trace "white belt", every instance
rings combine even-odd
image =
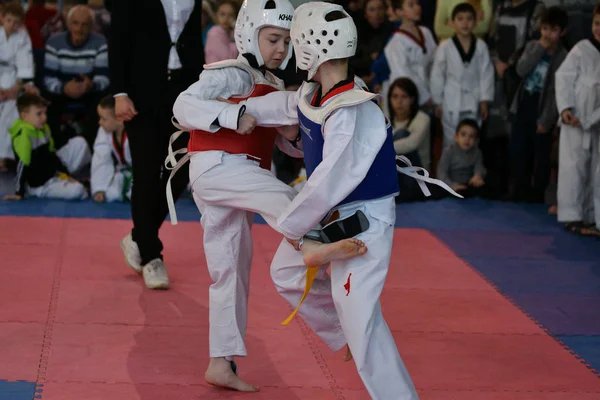
[[[172,225],[177,225],[178,221],[176,216],[175,203],[173,197],[171,186],[171,179],[180,168],[188,162],[192,154],[193,153],[188,153],[187,148],[183,148],[176,151],[173,151],[172,145],[183,133],[188,131],[187,129],[177,123],[172,119],[172,124],[180,130],[172,134],[169,140],[168,151],[168,155],[165,161],[165,168],[171,171],[166,187],[166,195],[170,218]],[[185,154],[183,158],[177,162],[175,155]]]
[[[432,196],[426,184],[427,183],[434,184],[441,187],[453,195],[459,198],[463,198],[464,197],[456,192],[445,183],[443,181],[429,177],[429,173],[426,169],[421,167],[413,166],[409,159],[403,155],[396,156],[396,160],[400,161],[407,165],[407,167],[403,167],[397,166],[397,171],[413,178],[417,180],[417,182],[423,193],[427,197]],[[417,173],[422,171],[422,174]]]

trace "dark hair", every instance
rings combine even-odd
[[[390,0],[391,7],[395,10],[399,10],[403,8],[404,0]]]
[[[546,9],[541,18],[541,25],[547,25],[551,26],[558,27],[562,30],[566,29],[568,22],[568,16],[566,12],[558,6],[553,6]]]
[[[3,15],[5,15],[9,14],[14,16],[18,18],[22,21],[24,20],[25,15],[25,11],[21,3],[16,1],[8,1],[10,2],[4,4],[1,9]]]
[[[236,0],[219,0],[215,8],[215,11],[218,11],[221,6],[225,5],[229,5],[233,8],[236,15],[238,14],[241,7],[240,2]]]
[[[48,103],[49,102],[42,97],[38,95],[27,93],[25,93],[16,99],[18,113],[22,113],[28,111],[29,108],[33,106],[42,107],[47,107]]]
[[[100,100],[99,104],[98,104],[100,108],[114,111],[115,109],[115,104],[116,102],[114,96],[110,95],[107,95]]]
[[[415,117],[419,110],[419,97],[418,88],[412,80],[408,78],[397,78],[391,85],[388,92],[387,99],[389,116],[392,123],[395,121],[395,113],[392,106],[391,101],[393,90],[396,88],[398,88],[405,92],[413,101],[410,112],[410,119]]]
[[[454,20],[456,16],[460,13],[469,13],[474,17],[472,18],[476,19],[477,15],[475,8],[470,4],[465,2],[466,3],[460,3],[455,6],[452,11],[451,16],[451,20]]]
[[[593,14],[594,15],[600,15],[600,3],[599,3],[594,7]]]
[[[456,135],[460,130],[461,128],[467,126],[473,128],[478,136],[479,136],[480,132],[480,128],[478,123],[477,121],[473,119],[468,118],[460,121],[456,129]]]

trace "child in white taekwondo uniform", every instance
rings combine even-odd
[[[488,48],[484,41],[472,34],[477,18],[475,8],[469,3],[460,3],[453,9],[451,23],[456,32],[452,38],[441,43],[436,52],[431,73],[430,85],[433,101],[436,106],[436,116],[442,120],[444,136],[443,143],[445,148],[455,143],[455,132],[459,122],[465,119],[477,120],[479,124],[488,117],[488,103],[494,99],[494,71]]]
[[[235,60],[228,60],[206,65],[198,81],[179,96],[174,105],[174,115],[181,129],[191,132],[188,149],[170,153],[167,159],[167,168],[172,169],[172,175],[184,163],[190,160],[190,178],[195,202],[201,214],[201,223],[204,229],[204,248],[209,272],[214,283],[210,288],[209,336],[211,360],[204,377],[208,383],[241,391],[257,391],[256,387],[243,381],[238,376],[233,357],[248,355],[244,340],[246,329],[250,270],[253,251],[251,229],[253,213],[259,213],[273,228],[277,228],[277,219],[289,204],[297,193],[294,189],[280,181],[270,172],[272,151],[276,143],[282,151],[299,158],[303,153],[282,135],[296,139],[298,130],[297,125],[280,134],[275,127],[256,127],[254,118],[244,112],[243,100],[284,89],[283,81],[275,77],[268,69],[285,68],[291,56],[289,32],[294,10],[289,0],[245,0],[239,13],[234,33],[240,56]],[[326,263],[333,258],[354,257],[366,253],[364,243],[356,239],[348,239],[334,244],[324,245],[314,242],[305,249],[310,262]],[[172,223],[176,224],[176,216],[168,183],[167,192]],[[304,271],[296,270],[298,282],[305,276]],[[174,161],[177,154],[188,153],[178,162]],[[171,137],[172,144],[181,131]]]
[[[32,45],[27,30],[22,26],[24,15],[23,5],[16,3],[6,4],[5,8],[0,7],[4,21],[0,25],[0,172],[5,171],[7,160],[15,160],[9,129],[19,117],[16,102],[18,95],[23,87],[30,93],[39,94],[32,81],[34,76],[34,66],[32,52]]]
[[[115,100],[113,96],[107,96],[100,101],[97,109],[100,127],[95,141],[91,167],[91,192],[95,202],[109,202],[130,200],[132,184],[132,160],[127,135],[124,124],[115,117]]]
[[[421,7],[418,0],[390,0],[390,7],[396,18],[402,20],[402,24],[385,46],[384,53],[388,61],[390,72],[389,84],[393,83],[397,78],[406,77],[411,79],[418,88],[419,96],[419,106],[427,108],[432,104],[429,78],[434,55],[437,47],[433,34],[428,28],[418,25],[421,18]],[[387,99],[387,90],[382,93],[383,98]],[[388,107],[387,103],[384,108],[385,113]]]
[[[557,107],[561,115],[561,130],[559,148],[558,204],[558,221],[564,223],[567,230],[587,235],[600,236],[600,4],[594,8],[592,31],[592,38],[583,40],[575,45],[555,74]]]
[[[334,213],[343,219],[360,212],[367,217],[368,227],[355,238],[364,241],[369,250],[363,257],[331,262],[331,278],[322,270],[299,312],[308,325],[334,350],[340,349],[338,326],[332,320],[337,314],[359,373],[371,397],[376,400],[413,400],[418,398],[415,388],[399,354],[392,335],[383,317],[379,300],[390,262],[395,219],[394,197],[399,191],[391,127],[375,101],[378,96],[364,90],[365,84],[357,78],[348,76],[348,59],[355,54],[357,38],[356,26],[349,15],[341,6],[322,2],[311,2],[298,7],[294,15],[291,34],[298,67],[308,71],[308,78],[314,82],[305,82],[297,92],[280,92],[246,100],[247,112],[257,118],[257,125],[300,123],[302,142],[308,180],[296,198],[278,219],[279,230],[287,237],[280,245],[271,267],[272,277],[280,294],[294,307],[302,296],[303,283],[296,269],[306,270],[299,252],[304,235]],[[421,175],[419,179],[446,187],[443,183]],[[332,295],[334,303],[329,305],[322,300]],[[417,169],[411,168],[409,174]]]

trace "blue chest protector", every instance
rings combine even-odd
[[[342,205],[360,201],[364,201],[373,200],[397,194],[399,190],[397,174],[396,157],[392,139],[392,128],[388,125],[386,139],[363,181],[341,202],[337,205]],[[309,119],[298,107],[298,115],[302,139],[306,172],[308,179],[322,161],[323,154],[324,140],[322,133],[322,126],[318,123]]]

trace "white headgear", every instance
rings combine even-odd
[[[312,79],[320,65],[329,60],[347,58],[355,55],[357,44],[357,30],[352,18],[340,5],[322,2],[308,2],[301,5],[296,9],[290,34],[293,44],[296,57],[296,62],[299,69],[308,71],[308,79]]]
[[[251,54],[256,58],[259,67],[264,65],[264,61],[260,52],[258,42],[258,37],[260,29],[267,26],[275,27],[289,30],[291,26],[294,9],[293,5],[287,0],[245,0],[238,14],[235,29],[235,36],[236,46],[240,54]],[[292,47],[290,44],[288,53],[279,68],[284,70],[292,54]]]

